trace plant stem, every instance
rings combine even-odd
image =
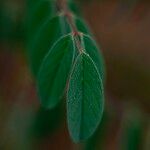
[[[61,11],[63,12],[65,17],[66,17],[67,21],[71,28],[74,38],[76,46],[78,49],[81,54],[83,51],[83,47],[82,47],[80,39],[79,40],[80,33],[77,28],[75,24],[73,19],[73,15],[71,11],[68,9],[67,0],[56,0],[56,3],[60,12]]]

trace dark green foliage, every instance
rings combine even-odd
[[[40,99],[41,104],[44,108],[51,109],[56,107],[61,101],[66,94],[67,89],[67,114],[69,131],[72,138],[75,142],[77,142],[88,139],[96,130],[101,120],[104,107],[104,94],[103,85],[105,77],[105,73],[103,57],[96,44],[92,38],[92,34],[84,21],[76,16],[81,16],[78,12],[77,8],[72,1],[68,1],[68,6],[69,14],[62,9],[60,9],[55,1],[41,0],[36,2],[34,7],[31,1],[29,4],[29,13],[31,13],[27,20],[28,20],[28,35],[27,33],[28,41],[28,47],[29,61],[31,68],[36,80],[38,92]],[[71,10],[74,14],[70,12]]]
[[[48,20],[39,30],[36,35],[33,39],[29,45],[29,57],[32,70],[35,76],[37,76],[36,75],[38,71],[42,61],[47,52],[48,52],[56,41],[62,36],[66,34],[71,32],[71,30],[64,15],[62,14],[59,15],[49,19]],[[85,24],[80,18],[74,17],[74,21],[77,26],[78,30],[84,33],[89,33],[89,29],[88,28]]]
[[[64,26],[66,26],[62,24],[66,24],[65,20],[64,20],[62,15],[57,15],[59,16],[56,16],[51,19],[50,19],[41,27],[36,36],[33,40],[29,46],[29,57],[32,70],[35,76],[36,76],[42,61],[44,57],[51,48],[54,43],[62,36],[66,33],[63,27]]]
[[[28,41],[31,37],[31,41],[32,39],[44,23],[49,19],[53,17],[58,14],[57,7],[55,4],[55,0],[36,0],[38,1],[32,0],[27,2],[28,9],[27,7],[27,10],[28,15],[27,18],[28,33],[27,31]],[[80,13],[74,1],[69,0],[68,3],[68,8],[72,11],[79,16],[80,16]]]
[[[86,150],[99,150],[103,149],[104,143],[106,142],[104,142],[106,138],[107,129],[109,124],[110,124],[110,116],[109,116],[107,111],[106,113],[106,109],[103,114],[102,121],[101,119],[101,124],[99,125],[97,130],[91,138],[89,138],[85,144],[83,149]]]
[[[102,116],[104,104],[103,89],[102,81],[99,74],[97,69],[93,61],[90,57],[90,56],[84,53],[81,54],[80,53],[76,60],[72,71],[69,83],[69,87],[67,97],[67,109],[68,123],[69,129],[71,136],[75,142],[76,142],[87,139],[91,136],[98,126]]]
[[[103,82],[105,81],[105,73],[104,60],[101,52],[98,47],[96,43],[91,37],[87,35],[83,35],[83,39],[85,47],[86,52],[88,53],[95,63],[95,66],[96,64],[98,70]]]
[[[81,13],[79,8],[76,2],[77,1],[72,0],[68,0],[68,6],[69,10],[73,12],[75,15],[80,16],[81,16]]]
[[[37,82],[39,94],[41,100],[41,104],[46,108],[52,108],[56,106],[58,102],[62,99],[63,95],[71,68],[73,61],[73,56],[74,54],[72,37],[69,33],[69,35],[63,37],[55,43],[51,50],[49,52],[44,59],[39,72]]]

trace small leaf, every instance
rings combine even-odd
[[[98,72],[96,66],[90,56],[84,53],[80,53],[82,54],[79,54],[74,65],[71,76],[69,84],[69,86],[67,98],[68,102],[67,103],[67,112],[69,131],[71,136],[75,142],[77,142],[88,139],[94,132],[98,126],[102,117],[103,109],[104,105],[104,101],[103,86],[102,81]]]
[[[73,16],[76,26],[79,32],[83,32],[81,33],[92,35],[92,34],[89,28],[84,20],[79,17]]]
[[[95,65],[96,65],[100,75],[104,84],[105,81],[105,76],[106,72],[105,69],[105,65],[103,55],[101,51],[98,47],[96,43],[90,36],[83,34],[83,38],[82,36],[84,47],[86,51],[90,56],[95,63]]]
[[[56,7],[56,2],[53,0],[37,0],[37,1],[33,3],[34,2],[28,2],[29,7],[28,10],[27,15],[27,19],[26,23],[27,21],[28,31],[28,38],[31,39],[35,35],[37,31],[42,25],[43,24],[49,19],[58,14],[58,11]],[[80,16],[79,14],[80,14],[76,4],[74,1],[68,1],[68,6],[71,11],[77,15]]]
[[[43,59],[47,53],[56,41],[62,36],[66,34],[71,32],[71,30],[67,21],[63,15],[63,14],[56,16],[51,19],[48,20],[41,28],[34,39],[33,40],[31,44],[29,44],[29,59],[32,71],[35,76],[36,76],[40,66],[43,60]],[[80,19],[76,17],[74,17],[74,22],[76,23],[78,30],[84,33],[89,33],[89,29],[86,26],[84,22]]]
[[[63,96],[66,85],[67,80],[71,69],[74,51],[73,47],[72,38],[71,34],[68,35],[63,37],[55,43],[55,44],[44,59],[44,60],[41,66],[38,76],[38,80],[37,82],[38,86],[38,90],[41,102],[42,105],[47,108],[52,108],[56,106],[59,103]]]
[[[37,35],[34,40],[29,46],[29,57],[31,68],[33,72],[34,75],[36,76],[40,66],[43,60],[43,59],[47,53],[53,45],[59,38],[65,34],[65,32],[62,24],[65,23],[63,18],[62,17],[64,16],[56,16],[51,19],[48,20],[41,28],[37,34]]]

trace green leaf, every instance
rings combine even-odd
[[[29,46],[29,59],[31,67],[32,70],[34,75],[36,76],[40,66],[43,60],[43,59],[47,53],[51,48],[56,41],[67,32],[63,31],[65,30],[63,27],[65,23],[64,19],[62,15],[58,15],[60,16],[56,16],[51,19],[48,20],[41,28],[37,34],[37,35],[34,40]]]
[[[63,96],[66,85],[67,80],[71,69],[73,58],[74,53],[73,42],[71,34],[68,35],[63,37],[55,43],[55,44],[46,56],[41,66],[38,76],[37,84],[38,86],[38,90],[41,102],[42,105],[46,108],[52,108],[56,106],[59,103]]]
[[[73,16],[74,21],[79,32],[81,32],[85,34],[92,35],[92,34],[89,28],[84,20],[79,17]]]
[[[28,31],[28,37],[29,39],[33,37],[37,31],[41,26],[44,22],[56,15],[58,14],[58,9],[57,11],[56,5],[54,0],[40,0],[33,3],[31,2],[28,2],[29,7],[28,10],[27,19],[26,23],[27,21]],[[81,16],[78,14],[80,14],[76,4],[75,5],[74,1],[68,1],[68,6],[71,11],[79,16]]]
[[[105,65],[103,55],[101,51],[98,47],[96,43],[90,36],[83,34],[82,41],[83,39],[83,44],[86,51],[90,56],[95,63],[99,72],[100,75],[104,84],[105,81],[105,76],[106,72],[105,69]]]
[[[100,125],[99,125],[97,130],[92,137],[87,140],[83,147],[83,150],[100,150],[104,149],[105,141],[107,134],[107,133],[109,126],[108,126],[110,122],[110,117],[108,113],[107,111],[106,113],[106,109],[103,113],[103,115]]]
[[[36,39],[33,39],[32,43],[29,44],[29,60],[33,74],[36,76],[40,66],[43,60],[43,59],[55,42],[62,36],[66,34],[71,32],[71,30],[68,23],[63,14],[56,16],[51,19],[48,20],[41,28],[37,34],[35,38]],[[85,23],[80,18],[74,17],[74,22],[76,23],[78,30],[84,33],[89,33],[89,31],[88,27],[86,27]]]
[[[97,68],[102,79],[103,83],[105,83],[105,75],[106,77],[105,65],[103,55],[101,51],[98,47],[96,43],[92,38],[92,37],[86,34],[80,33],[79,39],[80,38],[81,45],[86,52],[87,53],[88,53],[94,62]],[[88,29],[88,27],[86,31],[89,32],[87,31],[91,32]],[[78,51],[77,49],[76,47],[76,51]],[[83,30],[86,28],[82,29]]]
[[[77,142],[88,139],[95,131],[97,128],[99,124],[102,117],[103,109],[104,105],[104,101],[103,86],[102,81],[98,72],[96,66],[90,56],[84,53],[80,53],[82,54],[79,54],[74,65],[70,79],[68,92],[67,97],[67,109],[68,125],[70,134],[72,138],[75,142]]]

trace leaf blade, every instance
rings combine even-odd
[[[79,54],[76,60],[76,62],[74,66],[70,80],[67,98],[68,102],[67,103],[67,112],[69,132],[72,138],[75,142],[77,142],[88,139],[95,131],[101,119],[103,111],[104,104],[103,87],[99,74],[95,65],[91,58],[86,54],[84,52],[83,54]],[[95,90],[94,88],[95,85]]]
[[[65,33],[62,28],[61,24],[62,16],[56,16],[51,19],[48,20],[41,28],[37,34],[36,38],[34,40],[30,46],[29,44],[29,60],[33,74],[36,76],[39,70],[39,68],[43,60],[43,59],[47,53],[51,48],[56,41],[62,36],[65,34]]]
[[[29,43],[29,63],[34,76],[36,77],[39,70],[39,68],[43,60],[43,59],[48,52],[56,41],[61,37],[71,32],[71,30],[68,23],[63,14],[59,14],[61,15],[54,16],[53,18],[47,20],[40,29],[33,40],[32,43]],[[77,17],[74,17],[74,20],[80,32],[87,33],[89,32],[89,29],[88,29],[83,21]]]
[[[71,67],[73,58],[73,53],[74,53],[72,45],[72,38],[70,34],[68,35],[63,37],[59,40],[56,43],[52,48],[45,58],[40,68],[40,70],[38,74],[38,78],[37,82],[38,88],[38,92],[41,100],[41,104],[46,108],[52,108],[56,106],[60,101],[62,98],[63,94]]]

